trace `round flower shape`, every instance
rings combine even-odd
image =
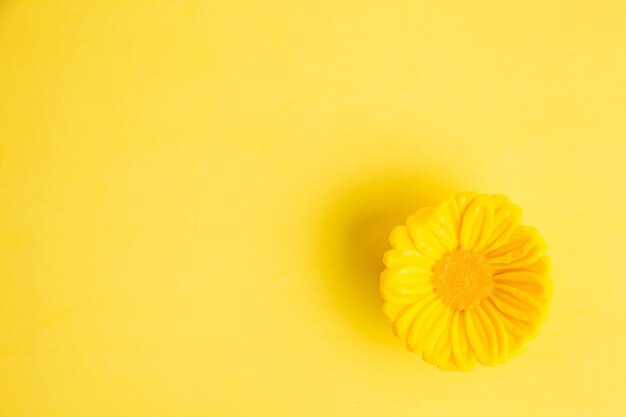
[[[393,248],[384,254],[385,270],[381,273],[380,288],[384,301],[383,312],[393,322],[396,335],[404,340],[409,351],[421,352],[425,361],[445,370],[471,370],[477,362],[486,365],[497,365],[520,353],[528,340],[535,338],[549,308],[552,291],[552,283],[549,277],[550,260],[546,255],[546,245],[535,228],[521,225],[521,209],[504,196],[496,195],[491,196],[474,193],[459,193],[436,206],[421,209],[407,219],[406,225],[396,227],[391,233],[390,242]]]

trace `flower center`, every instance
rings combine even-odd
[[[433,284],[439,297],[447,304],[458,310],[466,310],[478,304],[483,300],[488,297],[493,287],[492,271],[487,260],[483,255],[462,249],[458,249],[444,255],[440,261],[435,265],[432,278]]]

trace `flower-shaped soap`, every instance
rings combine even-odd
[[[521,209],[504,196],[461,193],[444,201],[437,206],[423,208],[408,218],[405,225],[396,227],[391,233],[390,242],[393,248],[384,254],[385,270],[381,273],[380,288],[384,301],[383,312],[393,322],[396,335],[404,340],[409,351],[422,352],[424,360],[444,370],[471,370],[477,362],[486,365],[497,365],[520,353],[528,341],[536,336],[549,308],[552,291],[552,283],[549,277],[550,260],[546,255],[546,245],[535,228],[521,225]]]

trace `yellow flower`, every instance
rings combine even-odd
[[[385,270],[381,273],[380,288],[384,301],[383,312],[393,322],[396,335],[405,341],[409,350],[422,353],[424,360],[446,370],[471,370],[477,362],[486,365],[496,365],[520,353],[527,342],[536,336],[549,308],[552,291],[552,283],[549,277],[549,259],[546,255],[546,245],[535,228],[520,225],[521,209],[503,196],[490,196],[473,193],[462,193],[444,201],[437,206],[420,209],[406,221],[406,225],[397,227],[391,232],[390,241],[393,248],[384,254]]]

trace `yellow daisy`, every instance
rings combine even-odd
[[[383,312],[393,322],[396,335],[405,341],[409,350],[422,353],[424,360],[446,370],[471,370],[477,362],[486,365],[496,365],[520,353],[527,342],[536,336],[549,308],[552,291],[552,283],[549,277],[549,259],[546,255],[546,245],[535,228],[521,225],[521,209],[502,195],[491,196],[474,193],[461,193],[444,201],[437,206],[420,209],[406,221],[406,225],[397,227],[391,232],[390,241],[393,248],[384,254],[385,270],[381,273],[380,288],[384,301]]]

